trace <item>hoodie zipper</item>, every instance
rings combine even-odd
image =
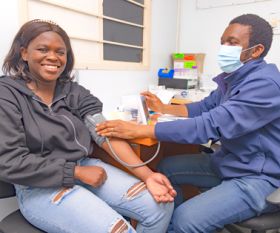
[[[31,97],[38,102],[42,103],[43,104],[48,107],[49,112],[51,116],[60,116],[66,119],[70,124],[73,130],[74,134],[74,139],[78,146],[79,146],[86,152],[86,156],[88,156],[89,152],[88,154],[88,149],[79,142],[77,138],[77,134],[74,124],[71,119],[64,115],[55,115],[52,109],[52,105],[65,97],[67,95],[65,95],[63,96],[55,101],[56,102],[53,102],[49,105],[47,105],[43,102],[39,100],[34,97]]]
[[[73,129],[74,133],[74,138],[76,142],[81,148],[85,150],[86,154],[86,157],[89,153],[88,152],[88,149],[79,142],[77,138],[77,135],[75,127],[72,121],[71,120],[71,119],[64,115],[59,115],[57,116],[61,116],[63,117],[69,122]]]

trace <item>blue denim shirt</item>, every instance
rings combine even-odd
[[[280,184],[280,78],[280,74],[277,68],[274,64],[268,64],[262,59],[258,59],[249,62],[236,71],[228,75],[222,74],[218,75],[214,80],[218,80],[218,88],[202,101],[193,103],[187,105],[189,115],[190,119],[170,122],[165,122],[156,124],[155,132],[158,140],[165,141],[172,141],[180,143],[205,143],[209,140],[220,140],[222,145],[221,150],[212,155],[212,164],[214,169],[221,178],[230,178],[246,176],[250,176],[267,180],[279,188]]]

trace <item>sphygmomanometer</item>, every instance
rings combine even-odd
[[[110,142],[109,138],[101,136],[97,134],[95,129],[97,124],[102,122],[106,121],[106,120],[102,113],[96,113],[98,114],[91,115],[87,115],[85,118],[85,123],[89,130],[93,140],[100,146],[106,141],[112,154],[116,161],[117,161],[124,166],[134,168],[144,166],[149,163],[158,155],[160,148],[160,143],[159,141],[157,149],[154,155],[148,160],[142,163],[136,164],[129,164],[120,159],[118,155],[115,152]]]

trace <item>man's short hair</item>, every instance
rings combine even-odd
[[[249,47],[251,47],[258,44],[262,44],[265,48],[263,54],[262,52],[261,57],[265,57],[267,54],[272,44],[273,32],[271,25],[264,19],[254,14],[245,14],[240,16],[239,16],[231,20],[229,24],[233,24],[235,23],[243,25],[247,25],[251,27],[250,28]]]

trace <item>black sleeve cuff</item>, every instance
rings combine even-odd
[[[75,183],[74,172],[76,164],[77,163],[71,162],[66,162],[64,166],[63,173],[63,187],[73,187]]]

